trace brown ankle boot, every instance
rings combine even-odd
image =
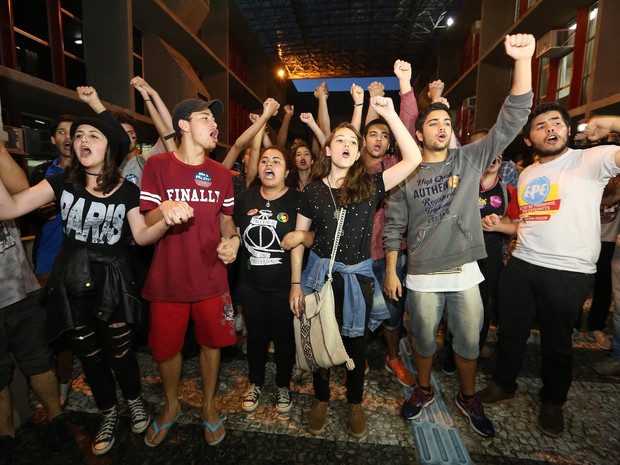
[[[361,405],[362,404],[349,404],[348,409],[348,425],[352,436],[356,438],[361,438],[365,436],[366,432],[366,420],[365,413]]]
[[[309,430],[311,433],[316,435],[321,433],[323,431],[326,419],[327,410],[328,406],[328,402],[322,402],[316,399],[315,399],[312,406],[311,410],[309,414],[308,423]]]

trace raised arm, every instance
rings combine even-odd
[[[351,120],[351,124],[359,131],[361,131],[362,115],[363,112],[364,94],[362,87],[353,83],[350,89],[350,93],[352,97],[353,103],[353,112]]]
[[[91,86],[78,86],[76,89],[78,96],[82,101],[86,103],[98,114],[103,113],[106,109],[99,98],[95,88]]]
[[[392,100],[386,97],[372,97],[371,104],[380,116],[384,118],[389,125],[391,130],[400,149],[402,158],[397,164],[389,168],[383,172],[383,179],[386,191],[388,191],[406,178],[420,163],[422,159],[420,151],[412,136],[407,129],[395,111]]]
[[[327,102],[329,95],[329,90],[327,84],[324,82],[315,89],[314,95],[318,101],[318,106],[317,123],[321,130],[324,134],[328,134],[331,132],[330,125],[330,119]]]
[[[172,122],[172,118],[168,109],[158,93],[142,78],[137,76],[131,79],[130,84],[140,93],[144,100],[146,107],[158,133],[163,141],[164,145],[169,152],[178,149],[173,137],[165,138],[174,132]]]
[[[447,99],[443,97],[443,93],[445,85],[443,81],[439,80],[435,80],[429,84],[428,96],[432,103],[443,103],[446,107],[451,108]],[[458,140],[453,131],[449,143],[449,148],[453,149],[458,147]]]
[[[418,108],[416,99],[411,84],[412,68],[410,63],[402,60],[396,60],[394,68],[394,72],[399,81],[400,104],[400,118],[403,122],[410,133],[415,137],[415,124],[418,114]]]
[[[247,162],[246,167],[246,187],[249,187],[256,177],[258,172],[258,164],[260,155],[261,145],[266,129],[266,125],[263,125],[258,132],[254,137],[250,149],[250,155]]]
[[[29,182],[23,169],[15,162],[6,148],[3,142],[0,141],[0,178],[11,195],[22,191],[29,188]]]
[[[369,85],[367,89],[369,93],[370,98],[377,96],[383,97],[385,95],[384,90],[384,86],[381,82],[375,81]],[[367,116],[366,115],[365,125],[378,118],[378,115],[372,106],[370,105],[368,109]]]
[[[17,218],[55,200],[55,196],[52,188],[49,183],[45,180],[28,189],[28,182],[24,172],[12,158],[6,149],[3,143],[0,143],[0,219],[12,219]]]
[[[511,90],[511,95],[520,95],[528,93],[532,90],[532,69],[531,65],[532,59],[535,49],[536,42],[534,36],[530,34],[517,34],[506,36],[504,44],[507,55],[515,60],[514,67],[513,80]]]
[[[283,107],[284,113],[283,121],[277,136],[277,144],[283,147],[286,146],[286,142],[288,137],[288,133],[290,122],[294,114],[294,106],[288,104]]]
[[[300,113],[300,120],[304,123],[308,125],[312,131],[321,147],[325,144],[326,136],[322,131],[315,121],[312,114],[308,112]]]
[[[228,169],[232,169],[236,160],[241,152],[246,149],[251,142],[253,138],[263,125],[266,125],[269,119],[276,114],[279,108],[279,103],[275,100],[271,98],[267,98],[263,104],[263,112],[257,121],[256,121],[239,136],[229,151],[222,164]]]

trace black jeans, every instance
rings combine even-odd
[[[498,313],[498,322],[499,326],[497,351],[498,355],[497,367],[493,379],[505,392],[514,393],[517,388],[516,380],[524,360],[526,343],[533,325],[536,320],[540,328],[542,365],[542,380],[541,401],[555,404],[564,404],[572,382],[573,359],[572,352],[572,330],[581,310],[581,306],[592,284],[593,275],[547,268],[534,265],[513,257],[502,272],[498,289],[499,300]]]
[[[601,242],[601,249],[597,263],[597,270],[594,276],[593,296],[590,311],[588,315],[588,331],[604,330],[606,326],[606,322],[609,315],[610,309],[612,291],[611,274],[611,263],[615,247],[615,242]]]
[[[295,343],[293,325],[294,316],[290,309],[289,300],[289,293],[263,293],[245,284],[241,284],[241,292],[244,318],[247,329],[247,353],[250,382],[258,386],[263,386],[265,378],[265,366],[267,359],[267,351],[270,339],[274,341],[275,351],[276,373],[276,386],[289,388],[295,357]]]
[[[358,404],[362,402],[366,360],[367,352],[367,342],[365,336],[355,337],[348,337],[342,336],[343,343],[350,358],[352,358],[355,364],[355,368],[351,371],[347,370],[347,378],[346,382],[347,394],[347,402],[351,404]],[[313,373],[313,386],[315,394],[315,398],[323,402],[329,401],[330,395],[330,390],[329,386],[330,370],[321,369]],[[344,294],[344,282],[340,273],[334,273],[332,285],[333,287],[336,310],[336,318],[341,326],[342,318]],[[366,323],[368,323],[374,290],[374,279],[356,275],[361,288],[366,308]]]
[[[80,359],[84,373],[98,408],[103,411],[109,410],[116,405],[117,401],[115,384],[117,380],[125,400],[131,400],[137,398],[141,392],[141,384],[139,368],[133,349],[133,341],[134,331],[132,325],[113,319],[109,322],[101,321],[93,316],[96,306],[96,292],[82,297],[74,302],[79,309],[75,328],[69,332],[71,339],[70,345],[73,352]]]

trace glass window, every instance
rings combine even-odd
[[[142,39],[142,33],[139,29],[134,26],[133,26],[132,30],[133,38],[133,53],[141,57],[143,56]]]
[[[87,83],[86,78],[86,70],[84,61],[79,59],[75,59],[69,56],[65,55],[66,83],[66,87],[69,89],[74,89],[78,86],[82,86]]]
[[[50,49],[47,44],[18,33],[15,35],[17,62],[17,69],[22,72],[48,81],[52,81],[51,61],[51,54]]]
[[[45,0],[18,1],[12,0],[13,24],[14,28],[19,29],[18,33],[21,31],[33,36],[47,43],[49,40],[47,5]]]
[[[573,63],[573,51],[567,55],[561,58],[559,62],[558,69],[558,82],[557,95],[556,99],[559,100],[568,95],[570,91],[570,85],[572,73]]]
[[[581,100],[582,105],[587,102],[588,94],[588,87],[590,82],[592,62],[592,58],[594,46],[594,39],[596,34],[598,10],[598,4],[591,5],[588,26],[587,37],[585,47],[585,51],[583,75],[582,85]]]
[[[67,14],[63,13],[62,16],[63,43],[65,52],[79,58],[84,59],[84,49],[83,42],[82,25],[81,21]]]
[[[62,9],[68,12],[74,16],[81,19],[82,17],[82,0],[61,0],[60,3]]]
[[[540,62],[539,70],[538,89],[538,100],[542,101],[546,100],[546,94],[548,82],[549,72],[549,58],[542,58]]]

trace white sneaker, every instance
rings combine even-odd
[[[113,446],[115,442],[115,435],[119,420],[118,411],[115,409],[108,413],[103,414],[101,423],[97,435],[96,435],[91,447],[93,454],[97,456],[107,453]]]
[[[261,387],[257,386],[251,383],[243,397],[242,404],[242,409],[247,412],[251,412],[255,410],[258,406],[260,402]]]
[[[150,423],[150,415],[147,413],[142,400],[141,397],[139,397],[133,400],[127,400],[127,405],[130,413],[131,421],[131,428],[133,432],[139,434],[144,432],[148,427]]]
[[[290,392],[288,388],[284,387],[278,387],[276,397],[276,409],[278,413],[283,414],[287,413],[291,410],[292,406],[292,402]]]

